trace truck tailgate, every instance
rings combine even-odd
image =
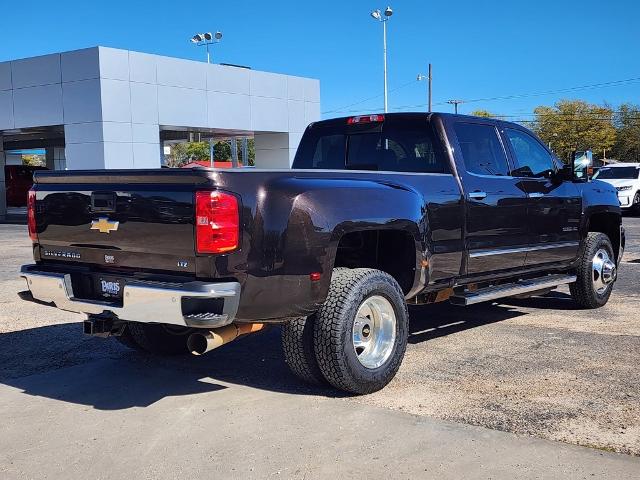
[[[75,172],[64,175],[46,174],[36,176],[36,218],[40,260],[100,266],[106,269],[131,268],[143,272],[151,269],[190,275],[195,273],[194,216],[194,191],[197,184],[207,180],[201,177],[184,175],[180,172],[111,172],[100,175],[93,172]]]

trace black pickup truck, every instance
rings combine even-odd
[[[114,337],[131,347],[158,354],[201,353],[270,324],[281,324],[285,359],[295,374],[310,382],[326,383],[355,394],[374,392],[392,380],[403,358],[408,338],[408,305],[445,301],[463,306],[505,297],[539,294],[567,283],[574,301],[583,308],[603,307],[611,293],[625,241],[616,189],[604,182],[576,180],[572,165],[564,166],[534,134],[519,125],[498,120],[443,114],[402,114],[356,116],[315,122],[306,129],[291,170],[217,169],[38,172],[29,197],[28,219],[35,263],[21,267],[29,289],[20,295],[25,299],[88,315],[84,333]]]

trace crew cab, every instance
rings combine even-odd
[[[640,163],[617,163],[610,164],[600,168],[593,178],[611,184],[617,191],[622,210],[631,210],[636,214],[640,214]]]
[[[532,132],[517,124],[491,119],[447,114],[399,113],[356,116],[316,122],[306,128],[291,169],[173,169],[108,171],[37,172],[29,198],[28,221],[35,263],[21,267],[28,289],[20,294],[24,299],[87,315],[84,333],[115,338],[133,348],[157,354],[204,353],[236,338],[274,324],[281,325],[285,360],[296,375],[309,382],[329,385],[358,395],[380,390],[393,378],[403,358],[409,334],[408,305],[449,301],[453,308],[511,296],[535,295],[567,283],[574,301],[582,308],[603,307],[611,294],[625,242],[617,191],[608,183],[575,179],[572,166],[564,166]]]

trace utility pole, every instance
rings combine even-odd
[[[432,65],[433,64],[429,63],[428,68],[428,112],[431,113],[432,111]]]
[[[458,114],[458,105],[464,103],[464,101],[463,100],[459,100],[451,99],[453,100],[448,100],[446,103],[454,105],[455,110],[455,114]]]
[[[432,112],[432,65],[430,62],[428,65],[428,76],[421,75],[423,74],[418,74],[417,78],[418,82],[426,79],[428,82],[427,95],[427,99],[428,113]]]

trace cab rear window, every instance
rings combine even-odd
[[[443,155],[437,142],[432,127],[424,116],[417,118],[397,118],[389,117],[383,122],[375,122],[370,124],[353,126],[346,123],[339,124],[335,121],[325,124],[320,123],[312,126],[308,129],[298,149],[293,165],[293,169],[341,169],[404,172],[448,173]]]

